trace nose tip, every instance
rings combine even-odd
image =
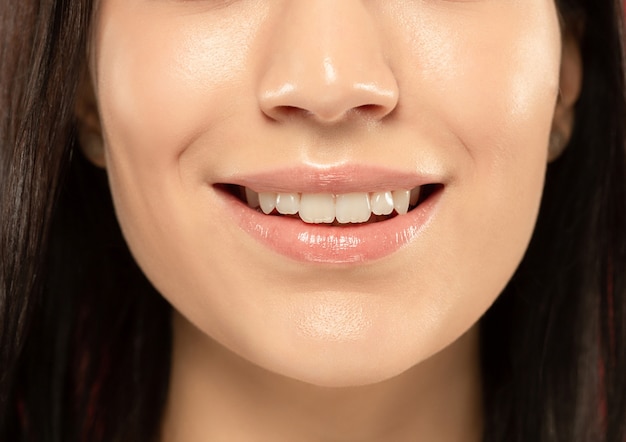
[[[301,80],[285,82],[276,88],[264,90],[260,96],[259,105],[264,114],[270,118],[277,121],[298,117],[304,117],[313,119],[323,123],[333,123],[355,117],[377,120],[381,120],[391,113],[396,107],[398,100],[398,89],[395,82],[358,81],[354,79],[346,78],[344,82],[336,80],[314,84],[314,78],[306,78],[310,81]]]
[[[399,94],[397,81],[385,58],[374,19],[360,1],[344,0],[338,2],[313,2],[306,1],[290,3],[290,9],[275,26],[267,50],[270,55],[266,61],[259,85],[258,96],[259,107],[266,116],[278,122],[297,117],[305,117],[324,123],[332,123],[356,117],[380,120],[391,114],[398,104]]]

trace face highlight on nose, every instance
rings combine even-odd
[[[274,30],[269,49],[269,59],[262,74],[258,92],[259,105],[264,114],[275,121],[288,120],[295,117],[312,119],[322,123],[334,123],[356,116],[372,120],[381,120],[391,113],[397,105],[399,97],[397,81],[386,60],[376,28],[376,24],[362,2],[350,1],[335,2],[289,2],[283,18]]]

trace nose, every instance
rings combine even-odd
[[[264,114],[275,121],[285,121],[296,116],[311,118],[324,123],[333,123],[357,116],[381,121],[397,107],[399,93],[396,79],[385,58],[380,34],[376,25],[376,21],[362,0],[295,0],[284,2],[284,8],[274,22],[267,48],[267,56],[259,83],[258,98],[259,106]]]

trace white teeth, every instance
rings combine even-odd
[[[245,195],[249,207],[254,208],[260,207],[265,214],[269,214],[276,210],[279,214],[290,215],[298,214],[303,221],[309,223],[333,223],[336,217],[337,223],[363,223],[368,221],[372,214],[377,215],[389,215],[395,210],[400,216],[407,213],[409,208],[416,205],[420,196],[420,186],[410,190],[400,190],[368,193],[364,192],[357,192],[337,195],[326,193],[313,194],[309,193],[290,193],[256,192],[245,187]]]
[[[397,213],[401,215],[406,214],[408,211],[410,199],[410,190],[399,190],[392,192],[394,204],[394,207]]]
[[[410,206],[415,206],[417,203],[419,199],[420,195],[420,188],[419,186],[411,190],[410,195]]]
[[[372,212],[376,215],[388,215],[393,211],[394,207],[394,203],[391,191],[385,192],[376,192],[372,194],[370,198],[371,204],[371,208]]]
[[[307,193],[301,195],[299,216],[304,222],[311,223],[332,223],[335,218],[335,199],[333,194],[305,194]]]
[[[359,223],[368,221],[371,214],[370,199],[367,193],[350,193],[348,194],[340,194],[336,196],[335,204],[336,218],[339,223]]]
[[[276,199],[276,208],[279,213],[287,215],[288,214],[296,214],[300,209],[300,194],[296,193],[278,193]]]
[[[259,195],[258,193],[253,191],[246,187],[245,192],[246,200],[249,206],[253,208],[259,207],[260,203],[259,200]]]
[[[270,193],[262,192],[258,194],[259,198],[259,202],[261,209],[265,214],[269,214],[273,211],[276,206],[276,199],[277,195],[274,193]]]

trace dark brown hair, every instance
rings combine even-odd
[[[156,439],[168,385],[171,343],[170,308],[149,284],[132,259],[116,223],[105,173],[91,166],[76,148],[74,109],[77,85],[84,65],[86,40],[92,12],[91,0],[21,0],[0,5],[0,441],[134,441]],[[576,20],[582,24],[581,46],[584,65],[584,81],[573,138],[562,158],[549,166],[538,224],[526,256],[506,289],[482,320],[482,354],[485,400],[485,441],[625,442],[626,434],[626,184],[624,67],[621,28],[623,10],[620,0],[562,0],[558,4],[566,23]]]

